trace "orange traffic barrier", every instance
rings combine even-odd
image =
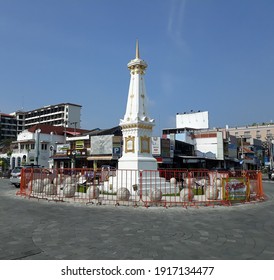
[[[246,202],[264,200],[264,195],[262,181],[262,175],[260,171],[246,171],[237,173],[214,171],[203,169],[181,169],[137,170],[95,169],[87,168],[61,169],[33,168],[22,168],[21,175],[20,189],[17,194],[25,197],[58,201],[64,201],[100,205],[105,204],[135,206],[159,206],[170,207],[179,206],[183,207],[207,205],[230,205],[234,202]]]

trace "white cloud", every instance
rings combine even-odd
[[[181,47],[186,45],[184,44],[186,44],[183,38],[183,26],[186,7],[186,0],[172,0],[171,3],[170,13],[169,14],[167,28],[167,32],[172,41],[177,45]]]

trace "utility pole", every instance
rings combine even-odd
[[[273,139],[272,135],[271,135],[267,136],[267,137],[269,149],[269,158],[270,170],[272,170],[273,166],[273,145],[272,141]]]
[[[39,149],[40,147],[40,136],[41,130],[40,128],[36,130],[36,135],[37,133],[36,138],[36,163],[38,166],[39,161],[39,157],[40,153]]]
[[[241,137],[241,141],[242,153],[242,159],[243,161],[242,166],[243,171],[244,169],[244,154],[243,141],[243,137]]]
[[[76,126],[78,122],[71,122],[69,123],[74,125],[74,136],[76,136]]]

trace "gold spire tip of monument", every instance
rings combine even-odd
[[[139,56],[139,49],[138,38],[136,41],[136,59],[137,59],[141,58]]]

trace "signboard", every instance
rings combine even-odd
[[[94,136],[90,137],[91,149],[91,155],[108,155],[112,154],[113,150],[112,151],[113,145],[113,135],[103,135],[101,136]]]
[[[161,155],[161,138],[159,137],[152,137],[151,139],[152,151],[152,155],[158,156],[156,155]]]
[[[72,158],[74,157],[78,158],[76,157],[83,157],[87,156],[87,150],[85,149],[76,149],[74,150],[67,150],[67,155]]]
[[[112,151],[113,157],[114,158],[119,158],[121,155],[121,147],[120,147],[116,146],[118,147],[113,147],[113,153]]]
[[[70,144],[58,144],[56,148],[56,154],[67,154],[67,152],[70,148]]]
[[[84,145],[84,141],[83,140],[79,140],[75,142],[75,148],[78,149],[84,149],[85,148]]]
[[[224,198],[228,200],[245,200],[247,196],[249,188],[249,187],[248,183],[245,178],[223,178],[222,183],[223,181]]]

